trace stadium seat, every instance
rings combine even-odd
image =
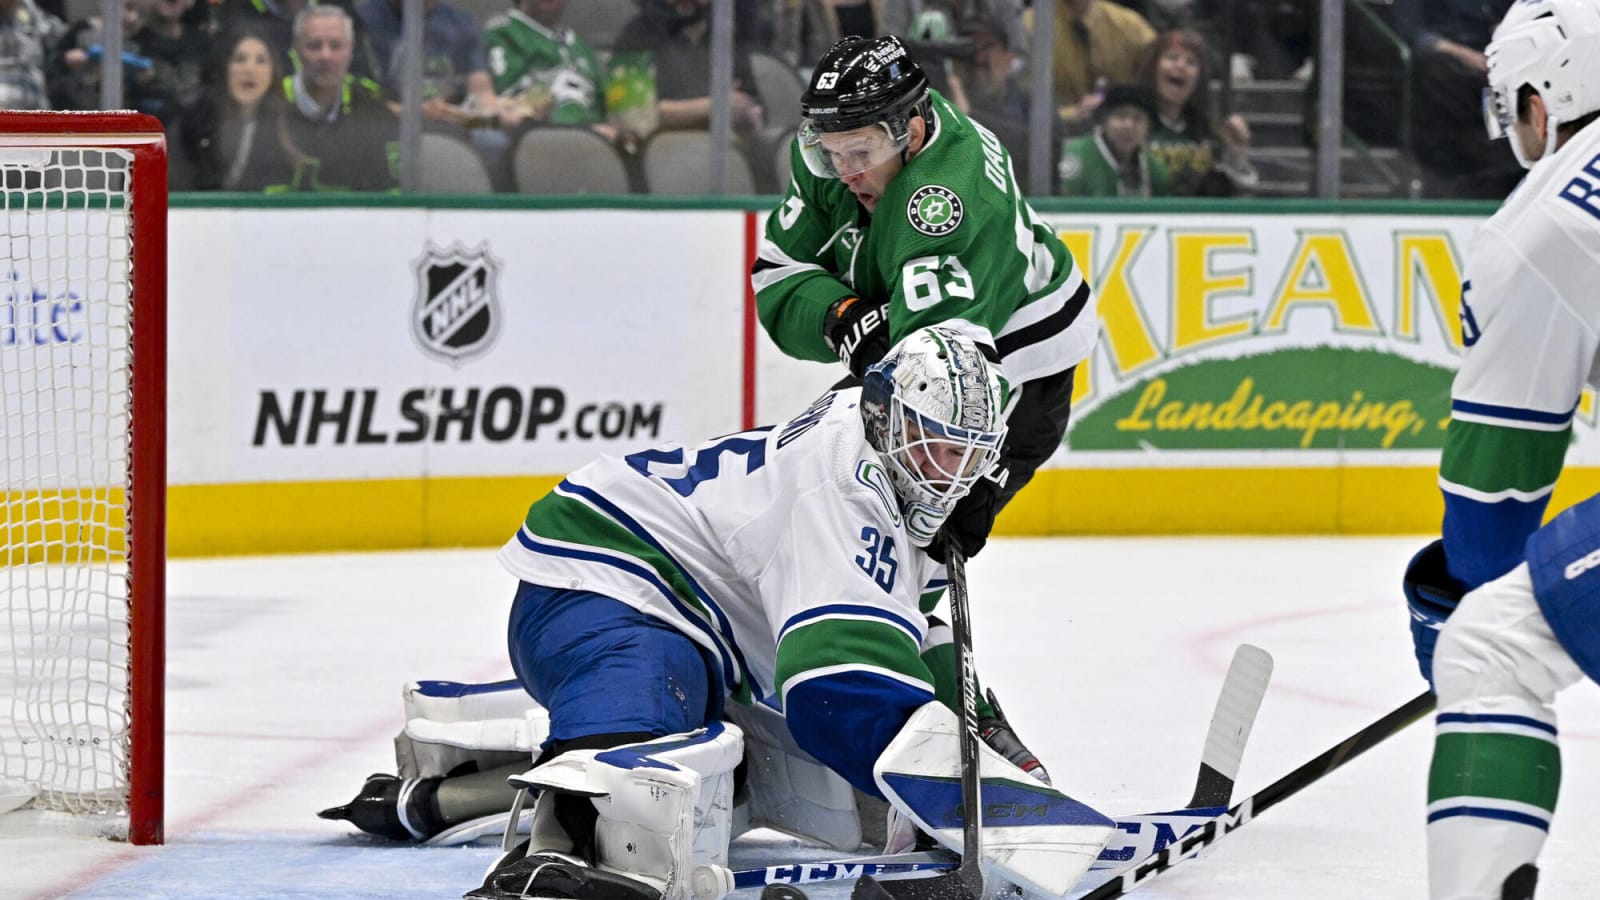
[[[526,194],[622,194],[632,192],[627,165],[610,143],[587,127],[540,127],[528,130],[518,141],[513,151],[512,166],[517,191]]]
[[[773,151],[771,159],[776,192],[781,194],[788,189],[788,185],[791,178],[792,152],[794,133],[790,131],[783,134],[772,142]]]
[[[667,195],[694,195],[713,194],[710,169],[711,140],[708,132],[701,130],[673,130],[658,132],[647,141],[642,152],[642,164],[645,184],[649,193]],[[737,149],[731,147],[727,156],[726,194],[755,194],[754,179],[745,158]]]
[[[491,178],[478,151],[464,141],[439,133],[424,132],[422,136],[418,174],[418,190],[427,193],[477,194],[495,192]]]
[[[776,57],[769,54],[757,52],[750,55],[756,91],[761,99],[765,116],[765,123],[768,127],[779,126],[791,130],[798,126],[800,118],[800,99],[805,87],[795,70]]]

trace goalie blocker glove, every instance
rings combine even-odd
[[[1440,629],[1459,604],[1467,589],[1466,585],[1449,574],[1442,540],[1434,540],[1412,558],[1404,575],[1403,588],[1410,614],[1410,626],[1414,649],[1420,672],[1431,688],[1433,684],[1431,671],[1434,651]]]
[[[874,303],[849,295],[833,303],[829,308],[825,317],[823,329],[825,342],[857,379],[862,377],[867,368],[883,359],[890,350],[889,326],[887,304],[882,302]]]

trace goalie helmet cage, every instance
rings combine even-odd
[[[116,816],[96,820],[99,831],[117,835],[126,816],[127,840],[139,845],[163,841],[166,417],[166,236],[167,170],[164,134],[156,118],[129,112],[0,112],[0,211],[5,227],[0,319],[0,606],[7,642],[0,650],[0,783],[42,809]]]

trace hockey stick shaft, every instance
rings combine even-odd
[[[963,818],[963,849],[961,865],[955,873],[976,899],[984,896],[984,885],[981,867],[982,851],[982,818],[979,733],[977,710],[977,681],[963,551],[956,541],[948,537],[945,541],[949,579],[949,602],[953,640],[958,657],[961,700],[959,719],[961,730],[960,753]]]
[[[1247,823],[1256,816],[1325,776],[1423,717],[1435,707],[1436,699],[1431,692],[1424,692],[1228,810],[1195,832],[1133,866],[1121,875],[1083,896],[1080,900],[1105,900],[1122,896],[1154,879]]]
[[[982,837],[979,734],[976,708],[977,690],[964,557],[958,544],[948,537],[945,541],[952,642],[957,658],[960,695],[959,720],[959,752],[963,845],[960,865],[953,871],[914,881],[880,882],[870,874],[859,878],[852,893],[853,900],[978,900],[986,896],[982,864]]]
[[[796,885],[853,879],[866,875],[893,875],[950,870],[958,867],[959,861],[953,853],[935,851],[895,854],[871,857],[784,864],[758,868],[735,870],[730,873],[734,890],[757,888],[772,884]]]

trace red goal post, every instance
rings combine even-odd
[[[126,816],[126,838],[137,845],[163,841],[166,496],[166,242],[167,172],[165,137],[156,118],[129,112],[0,112],[0,222],[5,226],[0,316],[0,613],[10,658],[0,665],[0,791],[37,809]]]

